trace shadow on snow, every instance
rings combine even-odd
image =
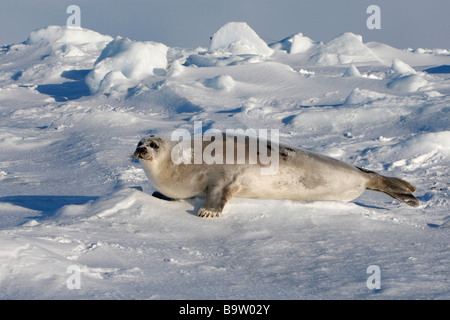
[[[63,196],[41,195],[20,195],[18,196],[9,196],[0,198],[0,204],[9,204],[38,212],[40,212],[40,215],[30,216],[23,217],[18,225],[26,223],[31,220],[35,220],[40,221],[52,218],[62,207],[69,205],[81,205],[99,198],[96,196]],[[13,225],[17,225],[17,219],[15,224]]]
[[[92,70],[67,70],[61,73],[61,77],[71,80],[60,84],[49,84],[39,85],[35,88],[38,92],[52,96],[57,102],[61,102],[69,100],[74,100],[91,94],[89,88],[86,84],[84,80],[85,76]]]

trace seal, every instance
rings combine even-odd
[[[149,180],[160,193],[174,199],[184,199],[206,194],[206,202],[198,211],[199,217],[219,217],[225,205],[232,197],[251,198],[283,199],[301,201],[331,200],[348,202],[358,197],[366,190],[380,191],[402,202],[414,207],[419,206],[419,200],[412,196],[416,189],[413,185],[399,178],[383,176],[375,172],[356,167],[345,162],[303,149],[283,144],[277,144],[277,149],[269,141],[265,146],[266,150],[262,150],[265,144],[259,144],[259,137],[240,139],[223,133],[223,141],[201,140],[201,151],[211,150],[212,143],[220,147],[220,152],[225,159],[232,151],[234,159],[233,163],[225,162],[208,163],[204,160],[200,163],[188,161],[181,162],[174,158],[174,151],[180,143],[160,136],[151,135],[140,140],[133,155],[139,160]],[[251,146],[255,138],[258,146],[257,154],[265,152],[278,156],[278,168],[274,174],[262,174],[261,168],[269,166],[259,160],[250,162]],[[194,159],[195,136],[186,144],[188,153],[183,155],[184,159],[190,160]],[[237,158],[238,150],[244,150],[245,162]],[[231,141],[233,149],[226,148],[226,144]]]

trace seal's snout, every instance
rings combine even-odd
[[[143,159],[143,156],[147,154],[147,148],[143,146],[138,146],[135,151],[134,156],[134,157],[139,159]]]
[[[145,154],[147,153],[147,149],[148,148],[144,147],[141,146],[137,148],[136,151],[138,154]]]

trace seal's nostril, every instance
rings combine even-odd
[[[147,148],[145,147],[139,147],[136,149],[136,153],[143,154],[147,153]]]

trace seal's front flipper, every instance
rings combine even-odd
[[[212,208],[208,208],[202,207],[198,210],[198,216],[204,218],[211,218],[220,217],[221,215],[222,210]]]
[[[206,199],[205,206],[200,208],[198,211],[198,216],[205,218],[214,217],[220,217],[223,209],[225,205],[232,197],[232,196],[238,192],[239,188],[238,186],[231,184],[224,186],[219,184],[217,185],[209,185],[206,189]]]

